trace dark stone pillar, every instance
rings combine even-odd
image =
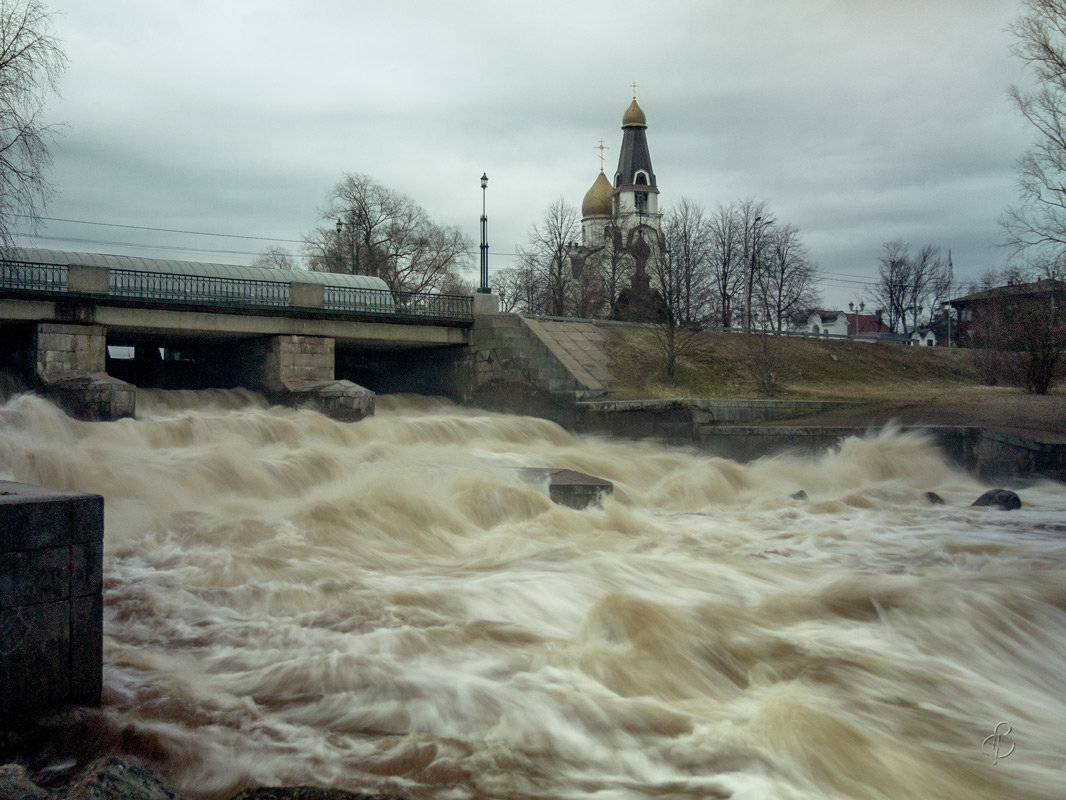
[[[102,685],[102,600],[103,498],[97,496],[0,481],[0,724],[12,723],[47,709],[69,705],[99,705]]]

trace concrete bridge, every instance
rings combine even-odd
[[[137,387],[202,389],[243,387],[262,392],[278,403],[309,403],[340,419],[357,419],[373,412],[374,392],[414,392],[468,399],[490,385],[515,385],[574,400],[604,392],[607,376],[590,354],[603,338],[590,324],[583,335],[552,336],[551,324],[498,312],[498,298],[488,294],[469,296],[390,291],[382,280],[370,277],[11,247],[0,254],[0,368],[20,374],[33,388],[56,399],[76,416],[95,420],[135,415]]]

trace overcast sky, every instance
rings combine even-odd
[[[647,135],[664,211],[683,196],[710,208],[747,197],[766,201],[776,220],[796,225],[823,275],[821,289],[829,308],[864,299],[885,241],[898,239],[950,249],[957,277],[966,282],[1005,262],[997,219],[1016,195],[1015,163],[1032,137],[1006,97],[1009,85],[1026,80],[1007,28],[1020,12],[1014,0],[716,0],[600,1],[418,0],[383,2],[296,0],[52,0],[56,31],[70,59],[61,94],[49,112],[64,128],[53,146],[55,198],[33,246],[245,264],[270,244],[300,252],[299,239],[317,225],[329,188],[346,172],[360,172],[415,199],[438,223],[461,226],[475,242],[470,264],[476,271],[481,172],[488,173],[490,270],[507,268],[548,205],[561,196],[577,208],[599,171],[598,140],[606,139],[608,176],[613,175],[633,81],[648,122]]]

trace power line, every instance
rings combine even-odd
[[[21,237],[46,242],[59,242],[81,244],[88,244],[149,250],[161,250],[190,253],[253,256],[259,256],[259,252],[218,249],[199,248],[183,246],[103,240],[79,237],[65,237],[22,234]],[[292,257],[304,258],[303,254],[296,254]]]
[[[214,237],[290,243],[295,244],[302,244],[303,240],[297,240],[269,237],[198,231],[113,223],[63,218],[41,217],[40,220],[68,223],[127,229]],[[31,218],[26,215],[17,215],[23,218]]]

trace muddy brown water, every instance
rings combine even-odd
[[[56,716],[33,758],[57,770],[105,750],[135,752],[157,766],[179,788],[198,797],[225,797],[248,785],[307,784],[426,798],[1061,798],[1066,708],[1066,493],[1062,484],[1036,483],[1019,490],[1025,507],[1013,513],[968,505],[987,487],[944,462],[930,441],[888,430],[810,458],[778,457],[743,465],[679,448],[571,435],[544,420],[482,412],[433,400],[379,397],[377,415],[352,425],[310,412],[271,407],[250,393],[139,393],[137,420],[75,422],[35,396],[17,395],[0,405],[0,478],[103,494],[106,502],[104,704],[101,710]],[[524,482],[523,468],[570,469],[607,478],[616,488],[600,507],[575,510],[551,503],[545,486]],[[944,506],[928,505],[926,490],[945,498]]]

